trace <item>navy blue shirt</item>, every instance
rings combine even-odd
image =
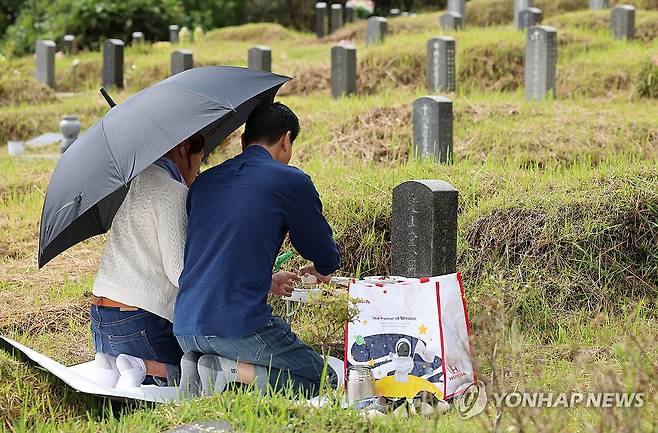
[[[178,336],[200,336],[243,337],[266,325],[272,315],[272,310],[266,301],[271,286],[272,268],[287,233],[295,249],[306,259],[313,262],[318,272],[324,275],[333,274],[340,266],[340,255],[332,236],[332,231],[322,213],[322,205],[317,192],[309,176],[302,171],[274,160],[267,150],[257,145],[251,145],[241,154],[201,174],[191,186],[187,199],[188,227],[183,270],[179,280],[180,289],[175,304],[174,334]]]

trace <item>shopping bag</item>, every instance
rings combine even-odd
[[[471,358],[468,316],[460,274],[452,274],[437,277],[418,279],[370,279],[354,281],[350,284],[349,293],[359,311],[357,317],[347,324],[345,343],[345,366],[371,366],[374,375],[376,394],[388,397],[412,397],[425,390],[442,399],[448,399],[464,390],[476,380]]]

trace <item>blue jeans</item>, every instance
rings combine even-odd
[[[139,308],[134,311],[123,311],[119,308],[92,305],[90,312],[92,337],[95,351],[113,356],[123,354],[167,364],[168,374],[168,384],[172,385],[178,380],[180,363],[183,353],[173,333],[173,324],[166,319]]]
[[[258,329],[250,335],[240,338],[226,338],[214,336],[179,336],[178,341],[185,352],[194,352],[217,355],[240,362],[265,367],[269,372],[269,378],[257,377],[257,384],[262,389],[268,384],[278,391],[287,389],[291,385],[296,392],[308,396],[319,394],[322,375],[325,364],[323,357],[301,341],[286,322],[277,317],[272,317],[266,326]],[[334,387],[337,383],[337,378],[333,370],[327,366],[328,380]]]

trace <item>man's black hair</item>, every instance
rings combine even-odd
[[[292,110],[285,105],[279,102],[266,102],[258,105],[252,112],[248,118],[246,124],[244,134],[245,141],[247,145],[255,143],[259,141],[266,145],[270,145],[276,142],[285,134],[289,131],[291,132],[291,142],[294,142],[299,132],[300,127],[298,118]]]

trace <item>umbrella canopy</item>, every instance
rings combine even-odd
[[[38,264],[40,268],[66,249],[92,236],[106,232],[127,193],[130,181],[159,158],[185,139],[198,132],[204,136],[206,144],[206,156],[229,135],[241,126],[255,107],[262,101],[272,101],[281,86],[291,78],[270,73],[238,67],[212,66],[187,70],[139,92],[112,109],[74,142],[62,156],[51,177],[41,217]]]

